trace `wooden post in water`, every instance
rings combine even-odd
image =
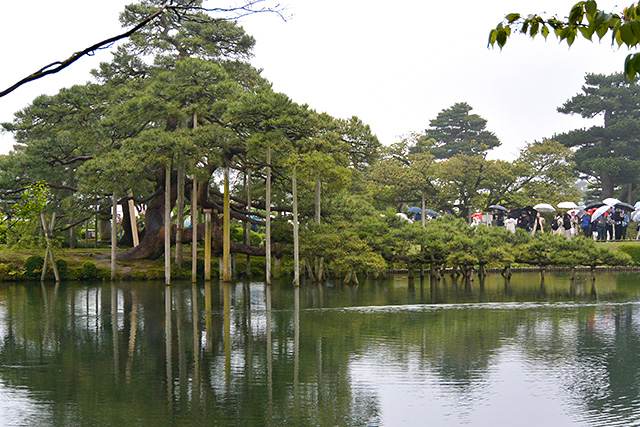
[[[230,220],[231,222],[230,213],[230,193],[229,176],[230,172],[229,161],[228,160],[224,170],[224,198],[223,205],[224,203],[223,212],[223,279],[226,283],[231,280],[230,267]]]
[[[212,230],[211,219],[212,209],[203,209],[204,214],[205,218],[204,257],[204,277],[205,281],[211,281],[211,238]]]
[[[267,168],[266,175],[266,187],[265,192],[266,204],[265,208],[266,220],[265,249],[265,262],[266,284],[271,285],[271,148],[267,146],[266,157]]]
[[[116,256],[117,234],[117,197],[114,191],[113,196],[112,205],[112,216],[111,239],[111,253],[110,251],[111,259],[110,267],[111,269],[111,274],[110,276],[111,280],[114,280],[116,276]]]
[[[171,277],[171,208],[170,204],[171,200],[171,166],[166,166],[165,171],[164,219],[164,248],[165,280],[165,285],[170,285]]]
[[[197,198],[198,194],[197,187],[197,179],[194,173],[192,184],[191,211],[192,242],[192,283],[197,282],[197,242],[198,216]]]

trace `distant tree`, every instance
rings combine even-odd
[[[606,75],[586,74],[582,94],[577,94],[558,108],[559,112],[567,114],[578,114],[586,119],[601,115],[604,119],[604,126],[594,126],[590,128],[576,130],[556,136],[556,140],[576,151],[574,159],[578,171],[587,179],[596,181],[596,185],[601,189],[600,198],[613,197],[615,189],[626,185],[626,192],[618,196],[627,201],[635,200],[631,191],[637,186],[640,169],[640,154],[637,148],[640,141],[640,106],[637,101],[640,94],[640,86],[630,82],[622,74]]]
[[[450,108],[442,110],[435,119],[430,120],[430,126],[412,149],[411,153],[418,153],[428,151],[438,159],[447,159],[459,154],[471,156],[485,154],[491,149],[501,145],[495,134],[486,130],[487,121],[476,114],[470,114],[472,107],[464,102],[455,104]]]

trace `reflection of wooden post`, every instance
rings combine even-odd
[[[165,351],[166,369],[167,399],[170,408],[172,407],[173,401],[173,386],[172,363],[172,302],[171,287],[166,285],[165,290]]]
[[[136,211],[135,204],[133,200],[133,194],[132,190],[128,190],[128,196],[131,197],[128,201],[129,210],[130,214],[130,220],[134,247],[139,246],[139,238],[136,217],[135,213]]]
[[[56,282],[60,282],[60,278],[56,263],[53,254],[51,250],[51,239],[53,236],[53,231],[55,223],[55,211],[52,215],[50,226],[47,226],[46,219],[44,213],[40,214],[46,244],[45,255],[42,270],[41,277],[41,281],[44,281],[47,269],[48,260],[50,260],[54,274]]]
[[[114,280],[116,275],[116,256],[117,234],[117,199],[115,191],[113,194],[112,209],[112,215],[111,238],[111,280]]]
[[[226,163],[224,171],[224,202],[223,213],[223,259],[222,263],[223,279],[225,281],[231,281],[230,266],[230,200],[229,187],[230,189],[229,181],[230,167]]]
[[[198,217],[197,198],[198,194],[197,187],[197,179],[194,173],[192,184],[191,211],[192,242],[192,281],[194,284],[197,280],[197,233]]]
[[[198,293],[197,286],[194,282],[192,285],[192,290],[191,309],[192,313],[193,357],[194,375],[193,380],[195,396],[199,396],[200,384],[200,372],[199,357],[201,341],[198,325],[198,302],[197,297]],[[195,399],[196,403],[199,399]]]
[[[212,232],[211,217],[212,209],[203,209],[205,217],[205,231],[204,254],[204,275],[205,281],[211,281],[211,236]]]
[[[300,306],[299,287],[294,288],[294,398],[296,401],[298,397],[299,375],[299,349],[300,321]]]
[[[271,290],[270,286],[266,286],[265,292],[266,294],[266,340],[267,372],[268,399],[269,413],[272,411],[273,395],[273,377],[272,348],[271,323]]]
[[[223,285],[223,294],[224,302],[223,300],[224,314],[224,337],[225,359],[225,377],[227,388],[229,388],[231,380],[231,338],[230,333],[231,333],[230,310],[231,301],[230,288],[230,283],[226,282]]]

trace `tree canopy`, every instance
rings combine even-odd
[[[478,115],[470,113],[473,108],[468,104],[463,102],[455,104],[451,107],[440,112],[435,119],[430,120],[430,126],[418,140],[411,152],[423,152],[427,150],[438,159],[450,158],[459,154],[472,156],[486,153],[491,149],[500,145],[500,141],[493,133],[486,130],[487,121]]]

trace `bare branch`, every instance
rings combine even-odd
[[[167,7],[168,3],[165,3],[162,7],[129,30],[119,35],[107,39],[97,43],[79,52],[76,52],[64,61],[58,61],[47,65],[34,73],[19,81],[10,87],[0,92],[0,98],[12,92],[21,86],[27,83],[41,78],[47,75],[54,74],[66,68],[84,56],[89,55],[97,50],[102,49],[111,45],[117,41],[129,37],[143,27],[160,15]]]

